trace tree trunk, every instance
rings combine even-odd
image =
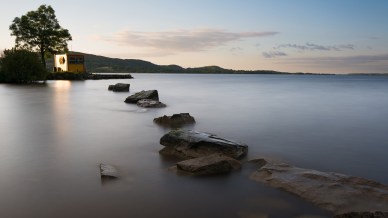
[[[44,67],[46,70],[46,64],[44,50],[43,46],[40,47],[41,60]]]

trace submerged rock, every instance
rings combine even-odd
[[[144,99],[149,99],[157,101],[159,101],[158,91],[156,90],[150,90],[144,91],[143,89],[143,91],[136,93],[126,98],[125,102],[128,103],[136,103],[141,100]]]
[[[211,155],[182,161],[176,164],[178,171],[182,171],[191,175],[196,175],[194,176],[203,175],[211,175],[216,174],[227,173],[233,170],[241,168],[241,163],[238,161],[222,154],[213,154]]]
[[[137,104],[138,106],[146,108],[160,108],[165,107],[167,106],[163,103],[159,101],[150,99],[142,99],[137,102]]]
[[[129,92],[130,84],[120,83],[118,83],[114,85],[109,85],[108,88],[108,90],[110,90],[114,92]]]
[[[106,164],[100,164],[100,170],[101,178],[118,178],[119,174],[116,168],[113,166]]]
[[[165,155],[170,155],[175,156],[179,158],[186,159],[201,157],[217,153],[221,153],[227,156],[237,159],[247,154],[248,149],[247,145],[236,142],[229,140],[220,138],[214,135],[190,130],[176,129],[178,130],[173,130],[163,136],[160,140],[160,144],[166,146],[160,152],[160,154]]]
[[[154,121],[156,123],[163,126],[174,127],[179,127],[186,124],[191,124],[195,123],[195,121],[194,117],[190,116],[190,114],[188,113],[182,113],[178,114],[174,114],[171,116],[167,116],[165,115],[161,117],[155,118]]]
[[[388,218],[388,212],[376,211],[374,212],[353,212],[337,215],[333,217],[335,218]]]
[[[279,188],[297,195],[321,207],[337,214],[355,211],[377,211],[388,210],[388,186],[381,184],[377,182],[365,179],[332,172],[323,172],[295,167],[284,163],[280,163],[268,162],[250,176],[251,179],[268,184],[273,187]]]

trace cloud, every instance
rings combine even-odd
[[[234,47],[229,50],[232,52],[236,52],[244,50],[240,47]]]
[[[276,35],[279,32],[231,32],[215,29],[195,29],[193,30],[178,30],[158,32],[147,32],[126,30],[118,32],[110,36],[104,37],[100,37],[100,40],[116,43],[121,46],[132,47],[138,47],[148,49],[154,51],[162,51],[167,54],[171,54],[179,52],[183,52],[204,51],[236,41],[248,38],[257,38]]]
[[[279,51],[271,51],[267,52],[264,52],[262,53],[265,58],[273,58],[283,56],[287,56],[287,54],[283,52]]]
[[[321,45],[310,43],[305,43],[304,45],[296,44],[282,44],[278,46],[274,47],[274,49],[289,48],[291,48],[295,49],[299,51],[318,51],[316,50],[323,51],[337,51],[350,50],[354,50],[355,45],[351,44],[331,45]]]
[[[385,61],[388,66],[388,54],[381,54],[379,55],[366,55],[352,56],[344,57],[342,61],[352,63],[358,63],[362,64],[367,63],[373,63],[378,62]]]
[[[237,55],[243,53],[244,49],[240,47],[234,47],[228,50],[234,55]]]
[[[284,52],[280,50],[287,49],[294,49],[300,52],[309,51],[337,51],[350,50],[354,50],[354,45],[350,44],[330,45],[320,45],[312,43],[307,43],[303,44],[282,44],[275,47],[273,47],[273,51],[264,52],[262,53],[265,58],[274,58],[284,56],[289,56]]]
[[[375,36],[372,36],[368,37],[369,39],[374,40],[379,40],[381,38],[376,36]]]
[[[388,73],[388,52],[387,54],[365,55],[359,55],[336,57],[315,57],[289,58],[280,60],[279,64],[284,64],[288,65],[290,64],[305,67],[310,67],[313,69],[321,69],[321,71],[330,72],[347,72],[370,73]]]
[[[353,65],[366,64],[372,63],[383,62],[388,65],[388,54],[379,54],[377,55],[356,55],[352,56],[334,57],[321,57],[301,58],[291,58],[288,60],[292,61],[307,62],[320,64],[324,63],[327,64],[332,63],[353,64]]]

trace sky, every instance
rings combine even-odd
[[[176,64],[185,67],[195,67],[217,65],[227,69],[246,70],[272,70],[288,72],[331,73],[388,73],[388,0],[183,0],[112,0],[108,1],[74,0],[61,1],[57,0],[0,0],[0,50],[8,49],[14,47],[14,38],[10,36],[9,27],[15,17],[19,17],[32,10],[36,10],[41,4],[52,5],[61,26],[69,31],[73,38],[69,43],[69,49],[87,53],[125,59],[140,59],[163,65]]]

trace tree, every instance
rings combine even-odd
[[[45,56],[47,54],[53,54],[57,52],[64,51],[68,51],[67,45],[67,41],[72,40],[72,38],[68,30],[64,29],[60,26],[56,17],[54,9],[50,6],[42,5],[35,11],[31,11],[24,15],[20,17],[16,17],[13,21],[9,28],[12,31],[11,36],[16,36],[15,43],[17,48],[20,48],[32,50],[39,52],[43,66],[46,67]]]
[[[20,49],[12,48],[14,49],[5,50],[0,58],[0,82],[13,83],[28,83],[36,81],[46,80],[47,75],[47,71],[41,63],[41,61],[37,53],[24,49]]]

